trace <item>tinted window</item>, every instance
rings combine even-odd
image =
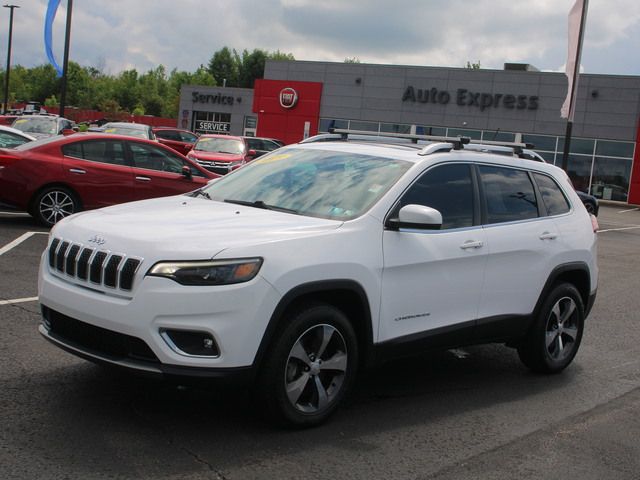
[[[499,167],[479,166],[480,172],[487,203],[487,223],[494,223],[508,222],[534,218],[538,217],[538,211],[534,188],[528,175],[525,171]]]
[[[415,204],[427,206],[437,209],[442,214],[443,220],[442,229],[473,226],[473,191],[470,166],[461,164],[436,166],[424,174],[409,189],[403,196],[397,209],[409,204]],[[398,215],[396,210],[394,216]]]
[[[10,132],[0,131],[0,148],[13,148],[24,143],[30,141],[27,139],[19,136]]]
[[[178,132],[181,141],[189,143],[195,143],[198,137],[196,135],[186,132]]]
[[[160,130],[155,132],[156,137],[163,139],[171,140],[176,141],[180,141],[180,137],[178,133],[178,132],[171,130]]]
[[[119,165],[126,165],[122,143],[118,141],[88,141],[84,142],[78,142],[67,144],[62,147],[64,156],[66,156],[84,159],[89,161]]]
[[[131,143],[130,146],[133,158],[134,166],[140,168],[176,173],[181,173],[184,164],[182,160],[171,153],[160,148],[150,145],[135,143]]]
[[[566,213],[570,210],[570,206],[567,200],[559,186],[553,179],[545,175],[535,173],[534,177],[541,195],[548,214],[551,215],[557,215]]]

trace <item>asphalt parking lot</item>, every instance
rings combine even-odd
[[[251,401],[243,391],[223,392],[208,388],[170,385],[111,372],[53,347],[38,335],[39,311],[37,300],[37,267],[48,233],[23,214],[0,213],[0,407],[0,479],[70,478],[255,479],[347,478],[440,479],[563,479],[580,476],[581,480],[609,478],[638,479],[640,475],[640,273],[640,208],[604,205],[600,209],[599,257],[600,279],[598,298],[589,318],[580,351],[573,364],[562,374],[550,377],[531,374],[520,363],[514,350],[498,345],[465,348],[394,362],[361,376],[352,399],[327,425],[304,431],[275,430],[252,413]]]

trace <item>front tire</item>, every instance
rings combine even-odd
[[[38,222],[47,227],[51,227],[64,218],[80,210],[80,203],[74,193],[69,189],[62,187],[50,187],[40,192],[36,197],[33,203],[32,213]]]
[[[337,408],[354,382],[358,363],[358,347],[354,330],[347,317],[341,311],[330,305],[317,303],[311,305],[288,316],[285,320],[286,326],[274,340],[265,360],[258,384],[260,389],[259,395],[268,418],[279,424],[301,427],[306,427],[323,423]]]
[[[582,298],[576,287],[568,283],[561,283],[554,286],[541,308],[528,334],[518,348],[518,353],[522,362],[533,371],[544,373],[557,373],[563,370],[571,363],[577,352],[582,338],[584,326],[584,306]]]

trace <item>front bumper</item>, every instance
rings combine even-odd
[[[40,266],[39,297],[43,311],[43,323],[39,329],[41,334],[52,343],[67,351],[89,360],[104,363],[150,375],[210,377],[234,376],[251,369],[270,316],[280,298],[271,285],[259,276],[247,283],[212,287],[186,287],[168,279],[146,276],[136,287],[132,298],[124,298],[80,285],[52,273],[44,256]],[[173,330],[205,332],[214,339],[219,351],[216,356],[187,355],[174,349],[162,336],[162,331]],[[55,315],[65,326],[61,329],[51,328],[50,315]],[[89,332],[85,335],[66,334],[79,329]]]
[[[44,324],[40,324],[38,328],[43,337],[50,342],[60,348],[79,357],[96,363],[134,372],[141,375],[155,378],[172,379],[212,379],[234,384],[248,384],[254,377],[254,367],[223,368],[189,367],[148,362],[111,355],[90,349],[61,337],[50,331]]]

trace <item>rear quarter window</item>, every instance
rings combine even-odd
[[[570,205],[566,197],[555,180],[548,176],[538,173],[534,173],[533,176],[540,192],[544,204],[547,211],[548,215],[558,215],[566,213],[570,211]]]

